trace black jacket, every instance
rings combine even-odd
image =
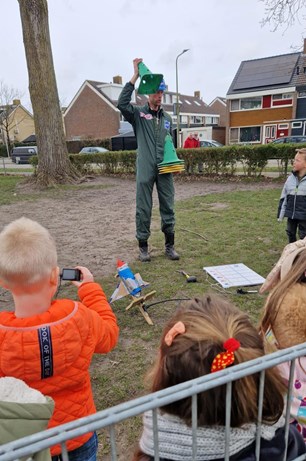
[[[284,217],[303,221],[306,220],[306,176],[302,177],[300,180],[294,171],[287,179],[284,186],[282,191],[278,209],[278,218],[282,219]]]

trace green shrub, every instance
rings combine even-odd
[[[256,177],[261,175],[269,160],[274,159],[278,161],[279,171],[279,175],[287,175],[289,166],[294,158],[297,148],[306,147],[306,144],[271,144],[264,145],[233,145],[216,148],[203,148],[185,149],[181,148],[177,149],[177,157],[185,161],[185,169],[191,171],[196,170],[198,162],[202,162],[204,174],[211,175],[232,175],[236,173],[238,165],[242,165],[243,173],[247,176]],[[105,153],[93,154],[69,154],[70,160],[82,174],[96,173],[101,174],[113,174],[124,173],[128,174],[136,172],[136,151],[110,151]],[[30,163],[35,167],[39,158],[35,156],[30,159]]]

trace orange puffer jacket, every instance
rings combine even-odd
[[[55,300],[47,311],[39,315],[26,318],[16,318],[13,312],[0,312],[0,377],[11,376],[23,380],[30,386],[53,398],[55,402],[55,410],[48,426],[53,427],[96,412],[90,381],[89,368],[93,353],[107,353],[117,344],[119,331],[115,316],[100,285],[91,281],[80,286],[78,293],[81,302],[75,302],[69,299]],[[91,437],[91,433],[72,440],[67,443],[68,451],[74,450],[82,445]],[[55,445],[51,450],[52,456],[61,453],[60,445]]]

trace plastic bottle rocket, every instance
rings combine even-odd
[[[139,286],[134,274],[133,273],[129,267],[128,264],[118,259],[117,264],[117,271],[119,276],[126,288],[130,295],[135,296],[139,296],[140,291],[141,293],[141,289]]]

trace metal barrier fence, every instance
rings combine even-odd
[[[159,461],[158,450],[157,419],[157,412],[158,408],[187,397],[192,397],[192,424],[193,456],[195,460],[197,449],[196,431],[197,427],[197,394],[221,385],[226,384],[226,418],[225,441],[225,461],[229,461],[230,420],[231,402],[231,388],[232,382],[240,378],[256,373],[260,373],[257,432],[256,437],[256,460],[260,460],[261,420],[265,374],[265,370],[287,361],[291,362],[290,374],[287,399],[290,403],[295,359],[306,355],[306,343],[279,351],[251,361],[245,362],[227,369],[192,380],[155,393],[150,394],[118,405],[102,411],[88,417],[82,418],[74,421],[0,446],[0,461],[15,461],[27,455],[27,461],[32,460],[31,456],[40,451],[56,444],[62,444],[62,461],[69,461],[65,442],[75,437],[103,428],[108,428],[110,437],[110,449],[111,461],[118,460],[116,446],[115,425],[125,420],[139,415],[148,410],[153,410],[153,425],[155,454],[154,461]],[[285,433],[286,451],[288,442],[290,413],[290,406],[286,408],[285,423]],[[292,460],[299,461],[306,460],[306,454]],[[287,459],[285,452],[283,460]]]

